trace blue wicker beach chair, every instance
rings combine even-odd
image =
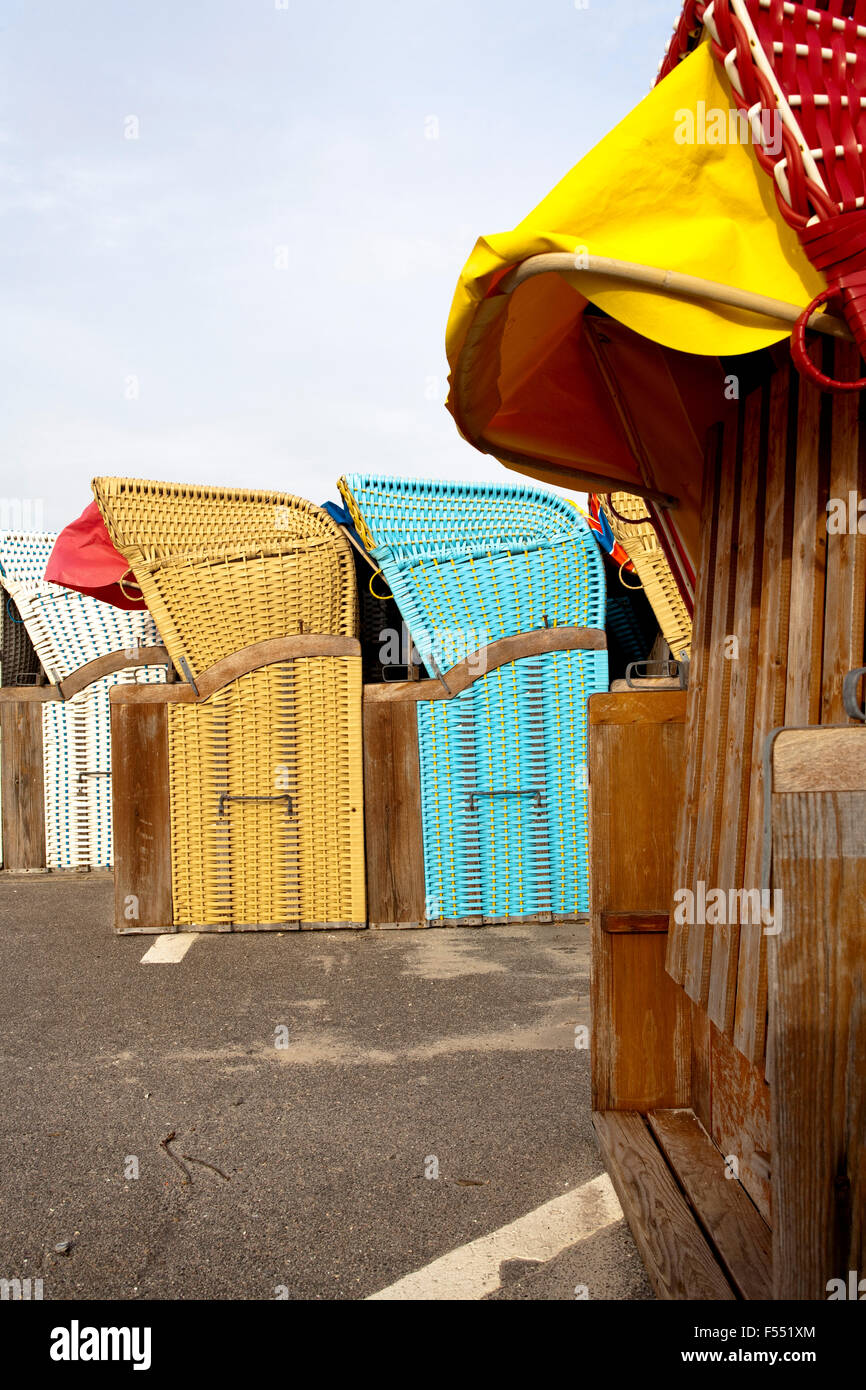
[[[352,475],[340,481],[340,489],[358,530],[394,596],[430,675],[447,681],[448,667],[477,658],[477,678],[453,699],[417,702],[427,917],[432,922],[495,921],[549,915],[568,917],[587,911],[586,699],[609,685],[606,651],[566,650],[526,656],[485,673],[483,653],[488,644],[543,628],[604,628],[605,584],[602,557],[582,515],[565,500],[536,487],[448,483]]]

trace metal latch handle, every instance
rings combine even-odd
[[[641,689],[635,682],[650,679],[679,679],[680,689],[688,689],[689,662],[685,660],[652,661],[642,660],[629,663],[625,673],[626,684],[631,689]]]
[[[866,666],[850,671],[845,677],[843,683],[843,704],[846,714],[852,719],[866,723],[866,708],[858,702],[858,687],[861,681],[866,675]]]

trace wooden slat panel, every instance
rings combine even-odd
[[[695,834],[700,796],[700,777],[703,749],[707,673],[709,658],[713,589],[711,578],[715,571],[717,534],[716,524],[723,449],[723,430],[719,427],[711,431],[705,464],[701,522],[701,552],[697,572],[687,711],[686,755],[682,799],[679,813],[673,882],[675,887],[685,887],[693,882]],[[666,968],[673,979],[682,985],[684,978],[688,927],[671,919]]]
[[[34,700],[0,705],[0,734],[2,740],[2,776],[3,858],[5,869],[20,871],[46,867],[46,846],[41,705]]]
[[[609,1173],[657,1297],[668,1300],[734,1300],[734,1293],[641,1116],[630,1112],[595,1112],[593,1120]]]
[[[725,746],[732,663],[725,659],[725,640],[732,630],[734,585],[736,571],[736,521],[739,495],[742,416],[741,410],[740,429],[726,429],[722,457],[718,505],[715,568],[710,580],[712,587],[712,616],[709,636],[703,717],[703,743],[697,809],[693,877],[681,886],[694,888],[700,881],[713,888],[718,884],[717,869],[722,817],[721,792],[724,770]],[[685,958],[684,988],[691,998],[706,1005],[708,999],[713,930],[711,925],[696,924],[689,927]]]
[[[770,1177],[768,1169],[771,1148],[770,1131],[770,1092],[761,1069],[748,1061],[734,1046],[730,1039],[710,1023],[711,1138],[723,1154],[737,1158],[740,1181],[767,1222],[771,1220]]]
[[[801,377],[799,384],[796,460],[796,491],[794,515],[791,572],[791,600],[784,723],[800,725],[819,723],[820,714],[821,678],[821,657],[823,645],[824,585],[826,562],[826,511],[828,480],[827,460],[821,458],[821,429],[822,395],[817,389]]]
[[[757,648],[761,602],[766,437],[764,405],[769,396],[763,390],[753,392],[745,402],[742,453],[739,491],[733,619],[730,632],[739,645],[735,658],[730,661],[730,683],[721,790],[723,812],[720,824],[717,869],[713,884],[726,890],[742,888],[745,858],[748,796],[751,773],[751,737],[754,728]],[[732,1031],[735,1007],[739,933],[738,923],[718,923],[713,932],[707,1011],[712,1021],[725,1031]],[[760,887],[759,880],[748,887]]]
[[[850,1270],[866,1273],[866,1034],[866,951],[864,947],[864,903],[866,899],[866,783],[860,792],[820,793],[808,790],[772,794],[774,878],[784,897],[784,930],[769,942],[771,1026],[775,1040],[772,1103],[775,1298],[825,1300],[830,1278],[847,1279]],[[818,747],[827,736],[817,730],[813,736]],[[866,741],[866,729],[853,732]],[[803,786],[810,786],[808,768]]]
[[[115,867],[115,930],[173,930],[167,711],[164,704],[127,704],[112,705],[111,724],[113,828]]]
[[[763,750],[768,732],[782,724],[784,713],[791,589],[791,555],[796,474],[791,426],[796,422],[796,382],[789,364],[774,376],[770,389],[763,544],[761,603],[757,652],[757,671],[743,886],[759,887],[762,879],[764,799]],[[750,1061],[758,1063],[763,1057],[766,1035],[766,941],[761,924],[740,923],[734,1032],[734,1043]]]
[[[687,1103],[690,1077],[690,1048],[687,1001],[665,971],[666,936],[661,932],[608,933],[602,923],[623,915],[654,918],[669,909],[676,814],[682,779],[685,693],[650,694],[596,695],[589,702],[591,909],[593,948],[592,989],[592,1069],[595,1109],[647,1109],[654,1105]],[[639,706],[645,711],[640,723],[633,716]]]
[[[690,1103],[701,1123],[710,1131],[712,1123],[711,1092],[710,1022],[703,1007],[690,1000],[692,1046],[691,1059],[691,1080]]]
[[[772,1248],[771,1233],[739,1182],[727,1177],[725,1160],[691,1109],[652,1111],[648,1117],[651,1129],[723,1263],[729,1278],[746,1300],[761,1300],[772,1297]]]
[[[864,608],[866,604],[866,537],[850,530],[840,534],[831,531],[827,537],[826,593],[821,702],[821,723],[846,723],[842,697],[842,684],[846,673],[863,664],[864,638]],[[848,394],[834,397],[832,405],[832,439],[829,496],[847,504],[851,495],[858,500],[866,497],[866,471],[860,437],[860,396]],[[859,375],[860,354],[853,344],[839,343],[835,345],[835,373],[843,378]]]
[[[363,718],[364,737],[366,858],[368,882],[368,916],[370,927],[425,926],[427,921],[424,872],[417,714],[415,703],[365,703]]]

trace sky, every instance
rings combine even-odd
[[[41,0],[0,0],[0,506],[4,526],[20,507],[24,526],[59,530],[91,501],[90,478],[101,474],[275,489],[321,501],[336,496],[336,478],[351,470],[471,480],[515,478],[462,440],[444,406],[447,386],[444,332],[455,283],[478,236],[511,229],[650,88],[676,17],[677,0],[146,0]]]

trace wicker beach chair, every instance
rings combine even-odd
[[[352,551],[339,526],[318,507],[288,495],[100,478],[92,486],[113,543],[125,555],[175,664],[197,698],[167,704],[173,926],[219,928],[360,925],[365,919],[361,729],[362,678]],[[291,660],[285,656],[287,640],[295,641]]]
[[[478,677],[454,699],[417,702],[427,914],[430,922],[496,921],[522,917],[574,915],[587,909],[586,698],[608,684],[606,651],[567,650],[527,656],[485,672],[482,653],[489,644],[546,627],[604,628],[605,590],[602,559],[585,521],[571,504],[540,489],[520,486],[468,485],[351,475],[340,481],[340,490],[362,536],[396,600],[429,673],[447,683],[447,668],[478,654]]]
[[[47,533],[0,533],[0,582],[17,611],[45,678],[55,686],[59,697],[42,703],[42,772],[45,813],[45,866],[49,868],[108,868],[112,862],[112,827],[110,782],[109,691],[114,685],[163,682],[165,678],[164,664],[134,664],[142,651],[157,648],[160,641],[152,618],[146,611],[128,612],[45,581],[42,576],[57,536]],[[122,653],[131,663],[98,676],[77,689],[75,677],[91,664]],[[33,680],[22,680],[20,668],[14,685],[32,686]],[[72,677],[69,698],[63,698],[64,686]],[[13,686],[4,671],[4,687]]]
[[[46,678],[40,661],[15,602],[7,592],[2,597],[2,645],[0,649],[0,684],[10,686],[34,685],[44,682]]]
[[[631,560],[636,575],[655,613],[661,631],[675,659],[689,659],[692,639],[692,621],[643,499],[620,491],[600,500],[601,507],[616,538]]]

